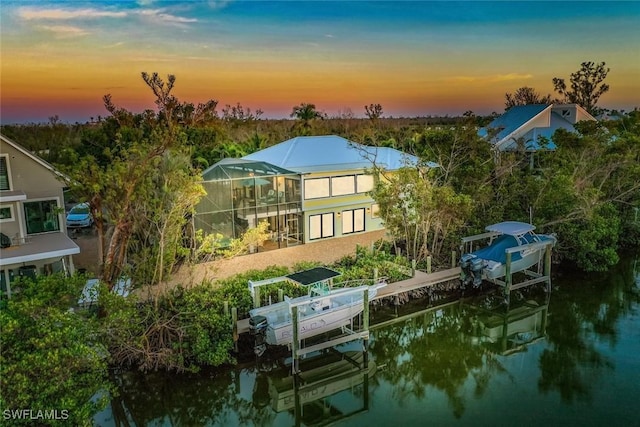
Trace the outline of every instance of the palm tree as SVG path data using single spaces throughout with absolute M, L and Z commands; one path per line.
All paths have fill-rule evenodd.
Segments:
M 311 127 L 311 123 L 316 119 L 324 119 L 324 114 L 316 110 L 315 105 L 310 103 L 302 103 L 298 106 L 294 106 L 290 117 L 294 117 L 302 122 L 303 133 L 307 134 Z

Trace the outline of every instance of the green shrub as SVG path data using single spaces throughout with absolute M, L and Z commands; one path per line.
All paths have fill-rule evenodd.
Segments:
M 61 275 L 39 276 L 36 281 L 25 281 L 16 286 L 20 288 L 0 311 L 0 322 L 2 329 L 0 336 L 0 407 L 4 410 L 30 409 L 34 411 L 57 410 L 58 417 L 67 417 L 63 420 L 40 420 L 52 425 L 91 425 L 91 417 L 107 405 L 104 399 L 92 399 L 95 395 L 110 388 L 107 378 L 106 350 L 98 339 L 98 321 L 90 312 L 70 310 L 80 296 L 85 280 L 84 276 L 65 277 Z M 31 425 L 33 421 L 11 419 L 13 424 Z

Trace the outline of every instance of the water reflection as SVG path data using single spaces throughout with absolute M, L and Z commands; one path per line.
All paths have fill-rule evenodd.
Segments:
M 350 417 L 368 408 L 369 379 L 376 373 L 376 362 L 370 361 L 365 364 L 363 352 L 359 351 L 340 352 L 330 351 L 324 354 L 302 360 L 300 364 L 300 373 L 296 376 L 291 374 L 290 366 L 257 374 L 256 386 L 253 398 L 254 402 L 268 402 L 276 413 L 286 411 L 295 416 L 295 424 L 309 426 L 322 424 Z M 345 391 L 352 393 L 352 399 L 339 398 L 339 394 Z M 349 399 L 351 404 L 344 404 Z
M 375 339 L 369 347 L 376 360 L 385 360 L 387 369 L 380 375 L 393 386 L 393 398 L 401 405 L 416 399 L 426 399 L 427 390 L 434 389 L 444 393 L 455 418 L 461 418 L 465 411 L 465 393 L 469 379 L 473 382 L 473 398 L 481 398 L 485 393 L 490 380 L 495 374 L 507 372 L 497 355 L 506 355 L 516 351 L 523 351 L 527 345 L 545 337 L 549 295 L 544 293 L 541 297 L 533 293 L 525 299 L 520 292 L 520 302 L 505 308 L 503 304 L 504 299 L 501 292 L 465 299 L 445 307 L 427 310 L 406 320 L 401 318 L 395 323 L 375 331 Z
M 629 268 L 629 263 L 622 263 L 616 270 L 608 274 L 598 274 L 591 277 L 582 276 L 568 282 L 557 290 L 551 305 L 554 320 L 548 334 L 550 345 L 545 349 L 540 358 L 541 375 L 538 383 L 541 393 L 558 392 L 564 402 L 569 403 L 575 400 L 593 402 L 593 386 L 602 377 L 614 369 L 614 362 L 600 352 L 601 343 L 615 348 L 619 338 L 619 319 L 628 315 L 638 300 L 630 297 L 629 292 L 634 288 L 637 277 L 635 268 Z
M 500 293 L 467 298 L 435 308 L 423 309 L 372 328 L 368 355 L 371 362 L 363 371 L 362 353 L 343 348 L 343 354 L 332 353 L 304 360 L 298 392 L 289 367 L 280 359 L 223 370 L 207 370 L 195 375 L 141 374 L 129 371 L 113 377 L 121 393 L 112 400 L 112 408 L 95 419 L 97 424 L 107 426 L 228 426 L 243 425 L 270 426 L 315 425 L 333 422 L 343 425 L 373 425 L 403 422 L 407 424 L 418 423 L 427 416 L 441 424 L 506 424 L 573 423 L 579 413 L 584 424 L 625 423 L 637 419 L 633 410 L 640 386 L 636 380 L 640 365 L 637 355 L 640 351 L 640 263 L 627 262 L 608 274 L 583 276 L 572 273 L 554 279 L 554 289 L 551 295 L 535 287 L 515 295 L 507 309 Z
M 535 299 L 528 299 L 519 303 L 510 305 L 508 308 L 487 306 L 486 301 L 492 299 L 492 295 L 479 300 L 472 300 L 465 303 L 470 311 L 471 335 L 472 343 L 484 345 L 489 351 L 503 355 L 507 355 L 526 350 L 526 346 L 546 338 L 546 330 L 548 315 L 549 294 L 547 294 L 542 305 Z

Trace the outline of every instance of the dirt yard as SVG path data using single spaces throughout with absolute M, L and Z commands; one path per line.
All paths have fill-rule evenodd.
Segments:
M 355 254 L 357 245 L 370 247 L 377 240 L 386 238 L 385 230 L 378 230 L 344 237 L 329 239 L 312 243 L 258 253 L 181 268 L 168 283 L 153 289 L 157 292 L 179 284 L 188 286 L 200 283 L 204 280 L 214 280 L 231 276 L 252 269 L 263 269 L 272 265 L 291 267 L 300 261 L 317 261 L 327 265 L 347 255 Z M 72 256 L 76 269 L 84 269 L 90 274 L 97 274 L 97 233 L 93 230 L 85 230 L 69 231 L 69 235 L 81 249 L 80 254 Z
M 98 256 L 97 233 L 94 227 L 90 229 L 68 229 L 68 236 L 80 247 L 80 253 L 76 255 L 73 255 L 73 262 L 76 270 L 84 269 L 89 275 L 97 275 Z

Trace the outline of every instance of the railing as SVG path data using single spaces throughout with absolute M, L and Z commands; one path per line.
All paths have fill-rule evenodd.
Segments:
M 12 245 L 15 246 L 20 246 L 25 244 L 29 244 L 33 241 L 31 236 L 19 237 L 21 236 L 14 236 L 11 240 Z

